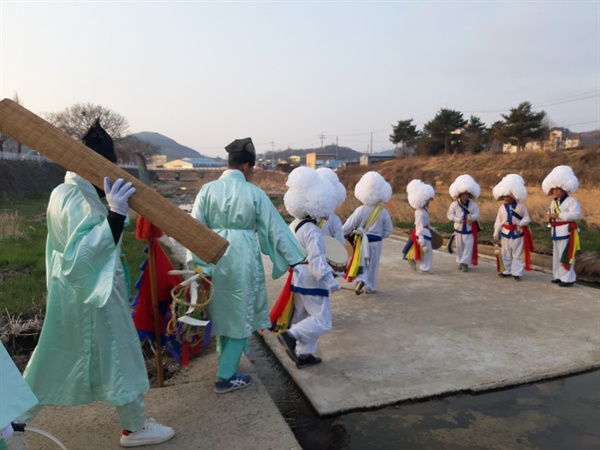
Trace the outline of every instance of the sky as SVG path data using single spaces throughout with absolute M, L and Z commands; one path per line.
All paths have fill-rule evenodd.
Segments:
M 546 111 L 550 126 L 566 127 L 575 133 L 600 129 L 600 1 L 590 1 L 247 1 L 0 1 L 0 98 L 18 98 L 24 107 L 39 115 L 61 111 L 78 103 L 94 103 L 119 114 L 128 121 L 130 133 L 149 131 L 160 133 L 207 156 L 226 157 L 225 146 L 236 138 L 252 137 L 258 153 L 302 148 L 318 150 L 322 145 L 337 144 L 362 152 L 378 152 L 394 148 L 389 137 L 398 121 L 411 119 L 420 131 L 443 108 L 460 111 L 466 119 L 476 115 L 488 126 L 527 100 L 535 112 Z

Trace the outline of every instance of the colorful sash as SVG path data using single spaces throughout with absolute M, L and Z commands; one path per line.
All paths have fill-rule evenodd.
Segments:
M 273 306 L 269 314 L 271 326 L 270 330 L 276 332 L 282 332 L 287 330 L 291 324 L 294 308 L 294 293 L 292 289 L 293 268 L 288 269 L 288 276 L 280 294 Z M 297 232 L 301 227 L 307 223 L 312 223 L 316 225 L 316 221 L 311 218 L 303 218 L 295 227 L 295 232 Z M 303 262 L 300 264 L 308 264 L 307 262 Z
M 403 257 L 404 260 L 408 260 L 414 258 L 414 243 L 413 239 L 414 231 L 414 227 L 412 231 L 411 229 L 411 235 L 409 239 L 407 239 L 407 241 L 402 251 Z
M 505 267 L 501 255 L 499 248 L 494 251 L 499 253 L 496 253 L 496 266 L 497 270 L 499 273 L 503 273 L 505 271 Z
M 411 240 L 413 243 L 412 250 L 411 254 L 412 258 L 416 261 L 420 261 L 422 258 L 421 245 L 420 247 L 416 231 L 416 227 L 412 230 L 411 236 Z M 410 256 L 409 259 L 411 259 Z
M 532 270 L 531 259 L 531 254 L 534 249 L 534 243 L 532 234 L 529 226 L 527 225 L 522 227 L 523 233 L 524 243 L 523 241 L 524 246 L 524 250 L 525 270 L 528 271 Z
M 271 331 L 277 332 L 281 332 L 285 331 L 289 328 L 294 308 L 294 294 L 291 288 L 292 284 L 293 270 L 291 267 L 288 271 L 288 276 L 285 284 L 279 296 L 270 312 Z
M 478 266 L 478 231 L 480 231 L 480 227 L 478 221 L 472 221 L 471 226 L 471 231 L 466 230 L 466 220 L 470 212 L 467 207 L 469 202 L 464 204 L 458 199 L 458 203 L 463 213 L 463 222 L 461 231 L 455 230 L 462 234 L 473 234 L 472 262 L 472 266 Z M 455 236 L 455 234 L 453 234 L 448 245 L 448 249 L 449 253 L 453 253 L 452 247 Z
M 569 270 L 574 262 L 576 252 L 581 249 L 580 244 L 579 232 L 577 223 L 574 221 L 570 221 L 566 222 L 553 220 L 550 224 L 554 227 L 564 225 L 569 225 L 569 242 L 561 256 L 560 261 L 564 269 Z M 560 214 L 559 202 L 558 199 L 554 199 L 555 209 L 556 213 Z
M 520 221 L 524 217 L 516 211 L 513 207 L 514 204 L 505 204 L 504 206 L 507 212 L 507 220 L 508 224 L 503 224 L 502 228 L 509 231 L 507 235 L 502 234 L 502 237 L 509 239 L 516 239 L 522 237 L 516 233 L 518 226 L 512 223 L 513 217 Z
M 409 260 L 413 259 L 416 261 L 420 261 L 422 257 L 422 253 L 421 246 L 419 243 L 415 227 L 411 232 L 411 236 L 407 242 L 402 252 L 404 255 L 403 259 Z M 423 237 L 427 240 L 431 240 L 431 237 Z M 429 225 L 426 225 L 424 228 L 430 229 Z M 449 245 L 450 247 L 452 244 L 452 238 Z M 449 252 L 452 253 L 452 252 L 449 247 Z
M 351 282 L 360 274 L 364 271 L 365 260 L 369 258 L 369 241 L 366 236 L 366 232 L 378 219 L 383 209 L 381 205 L 377 204 L 373 208 L 370 213 L 362 228 L 358 228 L 354 230 L 353 255 L 348 263 L 343 277 L 349 282 Z
M 531 259 L 531 254 L 535 247 L 534 246 L 533 238 L 529 225 L 524 225 L 526 226 L 521 227 L 522 232 L 521 235 L 514 233 L 515 239 L 523 237 L 523 259 L 525 263 L 525 270 L 529 271 L 532 270 Z M 507 230 L 511 233 L 519 228 L 517 225 L 509 225 L 503 224 L 502 227 Z
M 478 221 L 473 221 L 471 224 L 472 233 L 473 237 L 472 260 L 472 265 L 477 267 L 478 263 L 478 232 L 480 228 Z
M 463 204 L 459 199 L 457 202 L 463 214 L 463 221 L 461 230 L 455 230 L 462 234 L 471 234 L 471 232 L 467 230 L 467 227 L 466 220 L 470 213 L 469 209 L 468 208 L 469 201 L 467 200 L 466 204 Z

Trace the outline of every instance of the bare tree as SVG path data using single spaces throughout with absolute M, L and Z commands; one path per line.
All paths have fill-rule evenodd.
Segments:
M 87 131 L 97 118 L 100 118 L 100 122 L 103 127 L 113 139 L 118 139 L 127 135 L 128 129 L 128 123 L 126 119 L 119 114 L 101 106 L 90 103 L 79 103 L 56 113 L 49 113 L 45 115 L 46 120 L 55 126 L 76 139 L 80 139 Z

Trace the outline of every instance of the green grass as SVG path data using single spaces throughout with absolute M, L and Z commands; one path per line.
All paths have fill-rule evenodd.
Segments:
M 46 234 L 45 211 L 47 199 L 27 199 L 18 203 L 10 202 L 4 202 L 0 214 L 14 213 L 17 218 L 15 235 L 4 237 L 0 242 L 0 277 L 2 281 L 0 289 L 0 303 L 3 309 L 3 314 L 6 310 L 11 314 L 16 314 L 34 312 L 43 308 L 46 296 L 45 279 L 45 266 L 44 259 Z
M 0 210 L 0 215 L 17 212 L 18 221 L 17 228 L 18 232 L 13 236 L 4 237 L 0 242 L 0 302 L 3 314 L 7 312 L 12 315 L 20 315 L 29 316 L 45 310 L 46 290 L 45 249 L 47 231 L 46 220 L 46 210 L 48 198 L 39 198 L 16 201 L 4 201 Z M 144 250 L 146 243 L 135 238 L 135 220 L 124 229 L 122 250 L 126 254 L 133 285 L 140 275 L 139 267 L 146 257 Z

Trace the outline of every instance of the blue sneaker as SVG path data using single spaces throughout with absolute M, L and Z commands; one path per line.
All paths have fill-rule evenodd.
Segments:
M 224 380 L 218 377 L 214 387 L 214 392 L 218 394 L 223 394 L 235 390 L 244 388 L 252 384 L 252 377 L 239 372 L 235 372 L 233 376 L 229 380 Z

